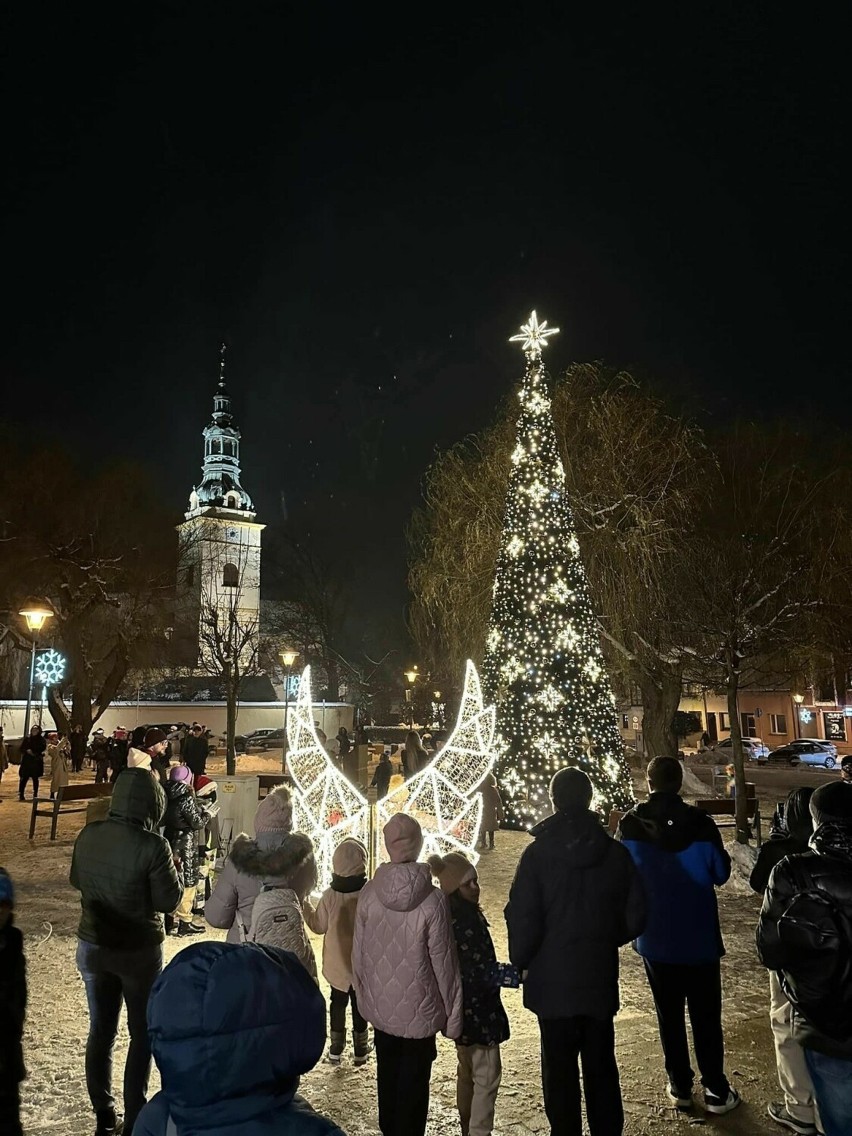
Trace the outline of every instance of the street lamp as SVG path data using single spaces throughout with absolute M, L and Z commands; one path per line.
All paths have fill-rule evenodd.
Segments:
M 414 728 L 413 712 L 414 708 L 413 703 L 413 691 L 414 685 L 418 676 L 417 668 L 416 666 L 404 672 L 404 676 L 409 684 L 409 688 L 405 692 L 405 699 L 409 706 L 410 730 Z
M 288 750 L 288 733 L 287 735 L 288 721 L 290 678 L 291 670 L 300 652 L 291 649 L 281 650 L 280 655 L 285 668 L 285 702 L 284 725 L 284 735 L 282 753 L 282 772 L 286 772 L 286 757 Z
M 29 733 L 35 666 L 35 654 L 38 634 L 48 619 L 52 617 L 53 612 L 42 603 L 35 600 L 28 600 L 26 604 L 20 609 L 19 613 L 25 620 L 32 638 L 30 675 L 29 679 L 28 694 L 23 737 L 27 737 Z

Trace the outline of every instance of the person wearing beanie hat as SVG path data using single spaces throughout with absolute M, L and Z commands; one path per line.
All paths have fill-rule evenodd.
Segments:
M 6 1136 L 24 1136 L 20 1120 L 20 1104 L 19 1085 L 26 1075 L 23 1059 L 22 1043 L 27 997 L 26 972 L 22 933 L 14 924 L 14 890 L 12 881 L 5 869 L 0 868 L 0 1131 Z
M 664 755 L 653 758 L 645 769 L 649 796 L 622 816 L 616 835 L 632 858 L 643 883 L 647 901 L 647 922 L 633 947 L 642 958 L 657 1015 L 664 1067 L 667 1078 L 666 1096 L 681 1111 L 693 1109 L 693 1071 L 686 1028 L 687 1013 L 690 1021 L 695 1059 L 699 1068 L 706 1111 L 719 1116 L 739 1107 L 742 1098 L 727 1078 L 722 1013 L 723 1001 L 721 959 L 725 952 L 720 923 L 716 889 L 725 884 L 731 875 L 731 860 L 713 817 L 682 800 L 683 763 L 674 756 Z
M 192 773 L 186 765 L 179 765 L 171 768 L 165 790 L 167 803 L 164 821 L 164 834 L 172 850 L 183 890 L 182 897 L 173 917 L 175 933 L 183 936 L 204 933 L 204 927 L 193 922 L 193 911 L 198 881 L 198 854 L 199 834 L 205 824 L 205 813 L 199 806 L 192 787 Z M 165 744 L 163 739 L 154 740 L 152 749 Z
M 848 1136 L 852 1104 L 852 892 L 852 792 L 848 784 L 838 781 L 819 787 L 809 800 L 814 826 L 809 852 L 786 857 L 771 870 L 757 929 L 757 946 L 763 965 L 781 975 L 781 986 L 795 1009 L 794 1035 L 803 1047 L 814 1090 L 819 1118 L 825 1136 Z
M 314 908 L 309 898 L 303 904 L 305 923 L 315 934 L 323 935 L 322 972 L 330 986 L 330 1046 L 328 1059 L 331 1064 L 340 1064 L 346 1043 L 346 1010 L 350 1003 L 352 1012 L 354 1065 L 365 1065 L 370 1053 L 368 1024 L 359 1011 L 352 978 L 352 949 L 356 908 L 360 892 L 367 880 L 367 850 L 361 842 L 349 837 L 338 845 L 332 856 L 332 881 Z
M 559 770 L 550 786 L 555 812 L 530 830 L 533 840 L 521 854 L 505 910 L 511 963 L 524 975 L 523 1002 L 538 1017 L 541 1040 L 542 1083 L 545 1111 L 554 1132 L 582 1131 L 579 1060 L 582 1064 L 586 1111 L 592 1136 L 622 1133 L 623 1109 L 615 1054 L 614 1019 L 618 1009 L 618 949 L 643 930 L 645 911 L 643 887 L 628 851 L 609 836 L 590 807 L 593 789 L 587 775 L 577 768 Z
M 127 759 L 127 768 L 134 769 L 139 768 L 152 771 L 152 760 L 151 755 L 142 750 L 130 749 Z
M 443 856 L 435 855 L 428 857 L 428 863 L 442 890 L 449 898 L 453 929 L 459 960 L 463 994 L 463 1027 L 461 1036 L 457 1040 L 457 1104 L 463 1136 L 492 1136 L 495 1104 L 502 1076 L 500 1044 L 510 1038 L 509 1022 L 501 1001 L 497 959 L 487 920 L 479 905 L 480 891 L 476 868 L 461 852 L 450 852 Z
M 383 834 L 390 861 L 379 866 L 373 879 L 364 886 L 357 904 L 352 954 L 353 985 L 362 1016 L 373 1025 L 376 1052 L 379 1126 L 384 1136 L 424 1136 L 427 1122 L 431 1068 L 437 1054 L 435 1038 L 440 1031 L 453 1040 L 461 1035 L 463 1002 L 459 968 L 447 897 L 432 884 L 429 866 L 416 862 L 424 839 L 417 820 L 399 812 L 386 823 Z
M 227 942 L 240 943 L 243 937 L 241 928 L 250 929 L 252 921 L 252 910 L 264 879 L 283 875 L 280 850 L 285 838 L 292 830 L 292 809 L 291 792 L 286 784 L 275 788 L 259 803 L 255 815 L 255 837 L 240 833 L 233 842 L 229 855 L 217 877 L 215 887 L 205 904 L 204 915 L 206 922 L 214 927 L 228 930 Z

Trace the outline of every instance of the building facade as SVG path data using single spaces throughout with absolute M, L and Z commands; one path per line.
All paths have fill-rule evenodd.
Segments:
M 257 521 L 253 501 L 241 483 L 240 451 L 241 435 L 233 420 L 231 399 L 225 383 L 223 346 L 219 379 L 213 402 L 212 420 L 203 429 L 204 447 L 201 481 L 192 489 L 184 521 L 178 527 L 180 546 L 176 620 L 183 659 L 190 666 L 209 664 L 212 638 L 232 640 L 244 660 L 257 651 L 260 625 L 261 536 L 265 526 Z

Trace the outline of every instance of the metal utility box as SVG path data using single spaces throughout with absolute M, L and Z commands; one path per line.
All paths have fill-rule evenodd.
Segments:
M 218 776 L 216 780 L 218 785 L 217 802 L 220 807 L 218 819 L 221 852 L 226 856 L 234 838 L 242 832 L 254 837 L 254 819 L 259 797 L 259 775 L 237 774 L 232 776 Z

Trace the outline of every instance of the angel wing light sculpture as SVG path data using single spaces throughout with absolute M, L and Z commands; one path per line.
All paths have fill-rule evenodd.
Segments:
M 455 729 L 444 747 L 427 766 L 376 804 L 376 827 L 379 833 L 393 814 L 406 811 L 420 822 L 424 837 L 422 859 L 433 853 L 443 855 L 450 851 L 461 851 L 475 862 L 478 858 L 476 846 L 482 815 L 482 798 L 477 788 L 495 763 L 492 747 L 495 724 L 494 707 L 484 708 L 478 673 L 473 663 L 467 661 L 464 689 Z M 379 838 L 377 852 L 379 862 L 387 858 L 384 844 Z
M 301 677 L 297 699 L 288 717 L 288 743 L 287 766 L 296 790 L 293 799 L 293 828 L 309 836 L 314 846 L 318 872 L 318 890 L 324 890 L 331 882 L 333 852 L 343 839 L 355 837 L 367 846 L 370 829 L 370 807 L 367 800 L 334 765 L 315 732 L 310 681 L 310 667 L 306 667 Z

